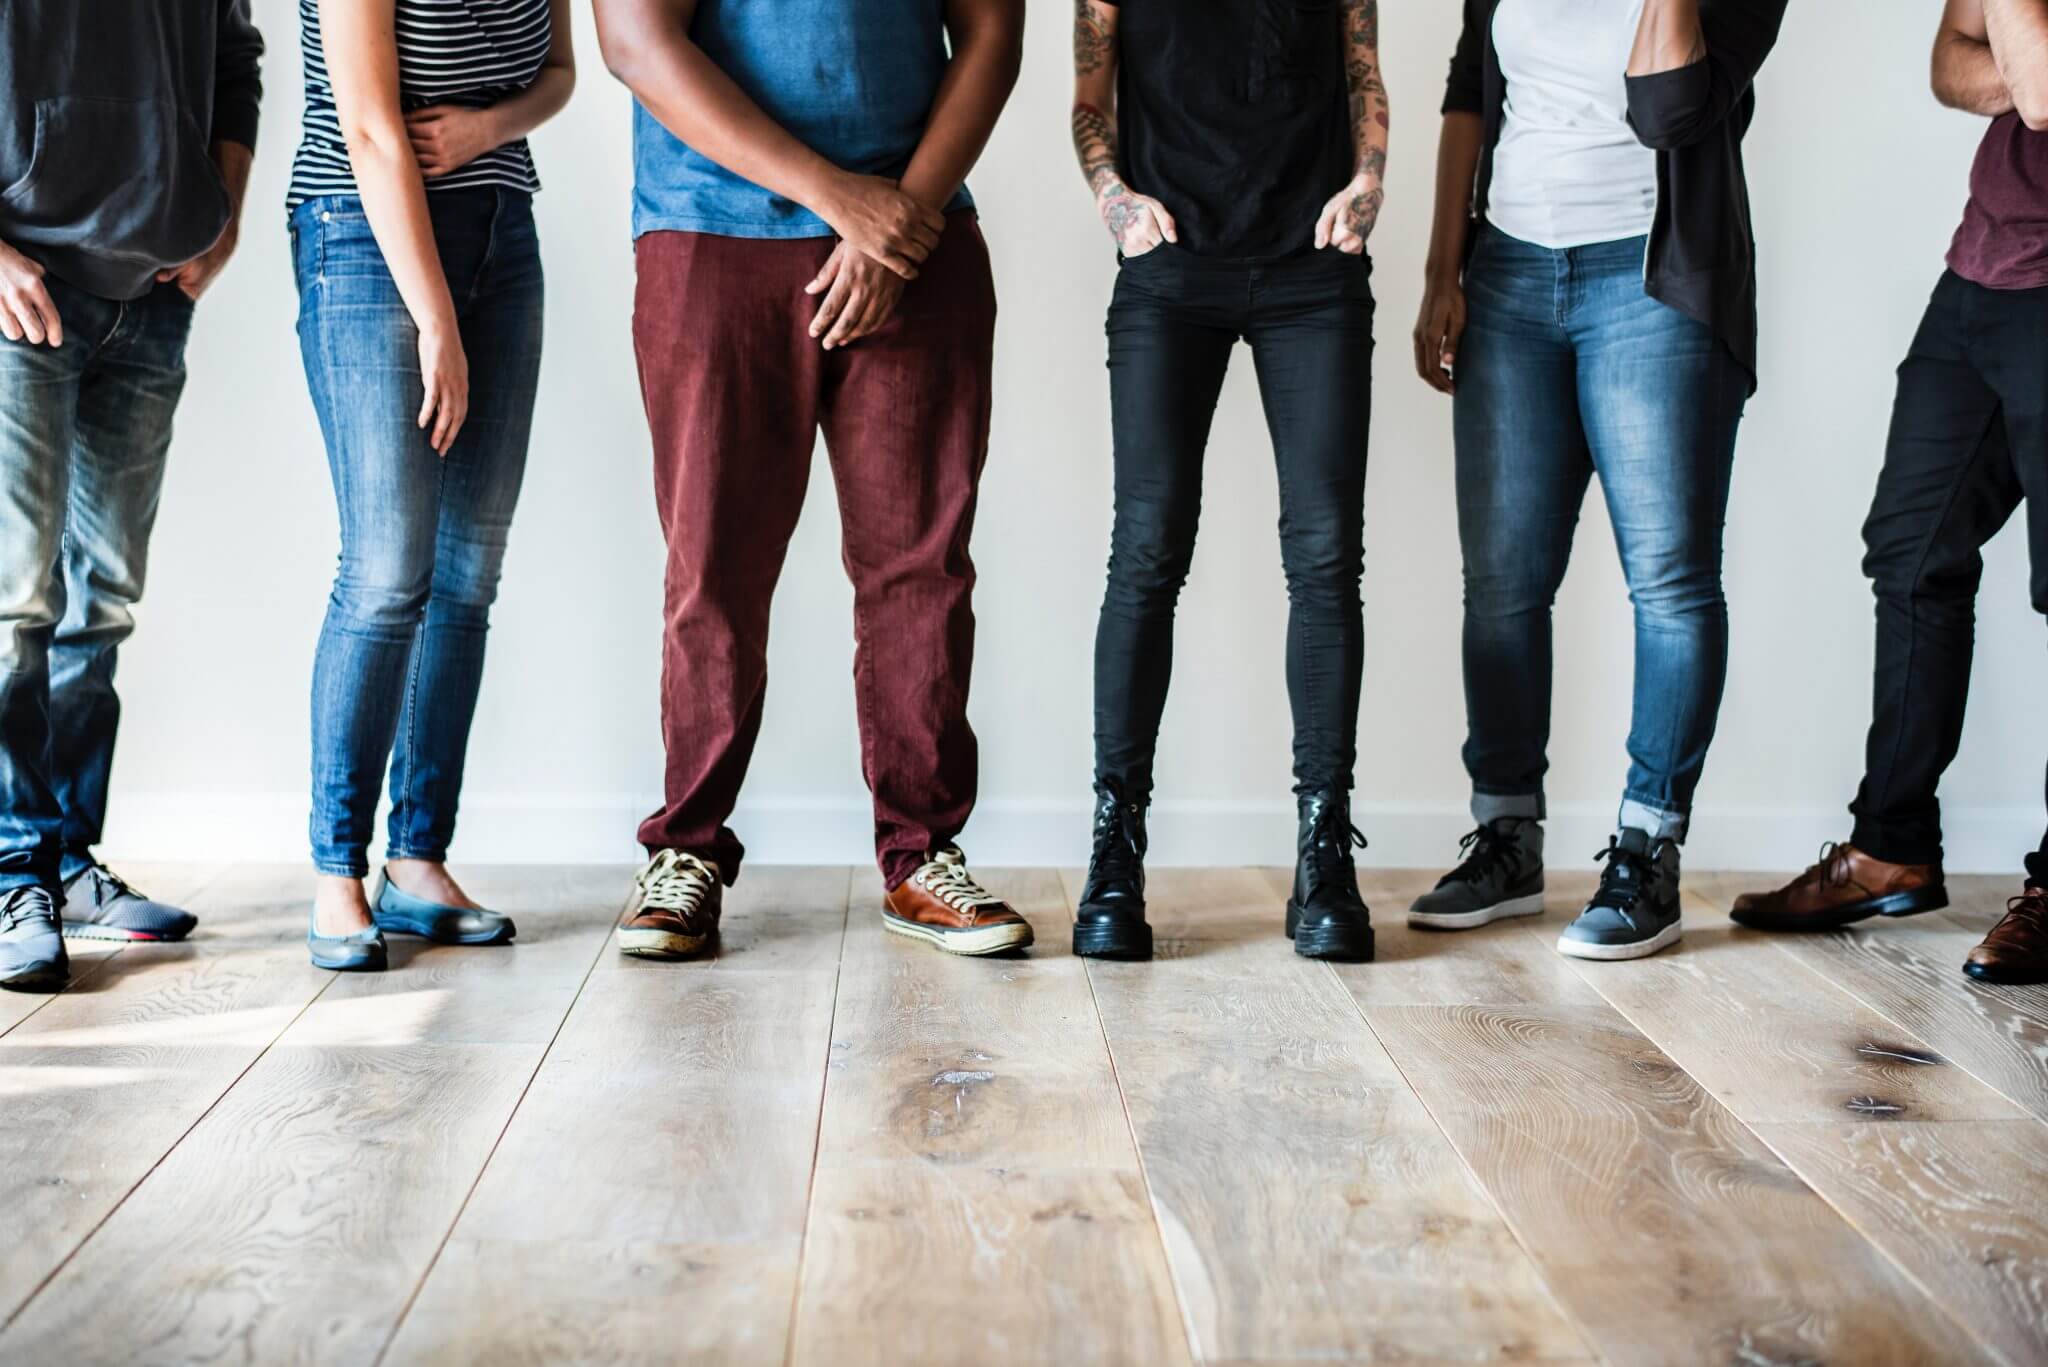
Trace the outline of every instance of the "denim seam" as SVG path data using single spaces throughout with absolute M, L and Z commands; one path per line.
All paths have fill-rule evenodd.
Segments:
M 417 770 L 418 693 L 420 677 L 427 648 L 428 617 L 432 607 L 431 574 L 428 599 L 415 630 L 412 654 L 409 664 L 404 710 L 406 733 L 403 739 L 403 760 L 405 768 L 405 781 L 394 803 L 394 824 L 403 830 L 409 830 L 413 809 L 412 790 Z M 436 517 L 437 528 L 445 496 L 446 462 L 437 462 Z M 387 858 L 390 853 L 387 840 Z

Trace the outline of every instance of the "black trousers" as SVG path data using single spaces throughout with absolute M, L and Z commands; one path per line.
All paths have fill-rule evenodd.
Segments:
M 1942 277 L 1900 373 L 1888 450 L 1866 526 L 1864 568 L 1875 588 L 1877 631 L 1873 718 L 1868 740 L 1865 778 L 1853 806 L 1856 846 L 1889 863 L 1940 863 L 1942 852 L 1938 781 L 1957 753 L 1962 732 L 1974 641 L 1975 601 L 1983 566 L 1980 550 L 2024 502 L 2027 507 L 2033 607 L 2048 615 L 2048 289 L 1994 292 L 1950 273 Z M 2048 835 L 2027 863 L 2035 878 L 2048 884 Z
M 1169 685 L 1176 600 L 1192 563 L 1200 509 L 1203 462 L 1213 414 L 1233 346 L 1242 338 L 1251 348 L 1279 477 L 1281 555 L 1290 601 L 1286 662 L 1298 790 L 1352 785 L 1363 660 L 1363 502 L 1370 414 L 1373 302 L 1368 261 L 1330 250 L 1259 263 L 1202 258 L 1169 244 L 1122 264 L 1107 320 L 1114 439 L 1115 513 L 1107 587 L 1098 623 L 1095 663 L 1096 776 L 1138 801 L 1151 794 L 1157 735 Z

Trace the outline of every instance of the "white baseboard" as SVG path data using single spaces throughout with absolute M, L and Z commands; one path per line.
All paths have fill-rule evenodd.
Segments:
M 136 860 L 298 860 L 306 857 L 306 801 L 302 794 L 118 793 L 106 850 L 109 857 Z M 633 834 L 649 805 L 645 798 L 598 795 L 544 802 L 525 795 L 479 795 L 466 799 L 455 857 L 474 863 L 631 862 L 640 856 Z M 1283 864 L 1291 862 L 1294 837 L 1293 803 L 1283 799 L 1253 802 L 1161 801 L 1151 813 L 1152 862 L 1161 865 Z M 1845 835 L 1849 817 L 1839 807 L 1701 807 L 1695 814 L 1685 862 L 1694 869 L 1791 870 L 1810 864 L 1821 841 Z M 733 820 L 753 859 L 765 863 L 866 863 L 872 856 L 870 814 L 864 798 L 770 801 L 744 804 Z M 1021 866 L 1081 864 L 1087 856 L 1089 809 L 1085 801 L 997 799 L 983 802 L 963 839 L 978 864 Z M 1463 803 L 1380 803 L 1359 803 L 1353 817 L 1372 843 L 1360 860 L 1375 866 L 1434 868 L 1450 860 L 1470 820 Z M 2025 853 L 2038 847 L 2044 820 L 2040 810 L 2026 807 L 1949 808 L 1947 868 L 1952 872 L 2018 873 Z M 1606 841 L 1615 815 L 1613 803 L 1553 803 L 1546 846 L 1554 868 L 1586 867 Z

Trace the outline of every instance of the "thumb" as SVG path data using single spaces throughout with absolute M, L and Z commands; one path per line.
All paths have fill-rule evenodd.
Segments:
M 1178 243 L 1177 226 L 1173 217 L 1158 200 L 1152 200 L 1152 209 L 1168 242 Z
M 1338 206 L 1336 199 L 1326 203 L 1319 216 L 1314 233 L 1314 247 L 1321 250 L 1330 245 L 1333 238 Z

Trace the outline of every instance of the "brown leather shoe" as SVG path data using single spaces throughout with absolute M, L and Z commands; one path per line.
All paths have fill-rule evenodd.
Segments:
M 1034 938 L 1030 925 L 1010 905 L 981 888 L 969 873 L 961 850 L 951 847 L 935 852 L 910 878 L 886 894 L 883 915 L 886 930 L 923 940 L 949 953 L 971 956 L 988 955 L 1029 946 Z
M 671 960 L 699 955 L 716 937 L 722 905 L 722 879 L 717 864 L 680 851 L 660 851 L 636 878 L 634 896 L 614 934 L 621 952 L 629 956 Z
M 1993 983 L 2024 984 L 2048 982 L 2048 888 L 2030 885 L 2022 896 L 2010 900 L 2007 914 L 1967 957 L 1963 972 L 1975 979 Z
M 1731 918 L 1738 924 L 1755 929 L 1807 931 L 1831 929 L 1877 915 L 1896 917 L 1936 910 L 1949 904 L 1939 868 L 1929 865 L 1899 865 L 1882 862 L 1847 843 L 1831 843 L 1822 847 L 1820 860 L 1786 886 L 1771 892 L 1742 894 L 1731 909 Z

